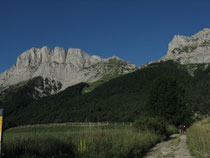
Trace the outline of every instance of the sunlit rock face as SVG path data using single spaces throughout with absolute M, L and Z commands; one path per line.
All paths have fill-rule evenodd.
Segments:
M 45 46 L 41 48 L 32 48 L 24 52 L 18 57 L 15 65 L 10 69 L 1 74 L 0 75 L 0 87 L 5 87 L 16 84 L 23 81 L 39 76 L 53 80 L 58 81 L 62 83 L 62 89 L 66 89 L 65 88 L 81 82 L 93 82 L 101 78 L 105 75 L 115 73 L 122 74 L 134 71 L 137 69 L 135 65 L 120 59 L 116 57 L 112 57 L 107 59 L 103 59 L 100 57 L 93 55 L 94 56 L 89 55 L 80 49 L 76 48 L 70 48 L 66 51 L 65 49 L 60 47 L 56 47 L 52 50 Z
M 182 64 L 191 64 L 206 63 L 210 63 L 210 29 L 205 29 L 190 37 L 183 36 L 177 35 L 174 36 L 173 40 L 169 43 L 167 55 L 161 59 L 162 61 L 171 60 L 177 61 L 181 63 Z

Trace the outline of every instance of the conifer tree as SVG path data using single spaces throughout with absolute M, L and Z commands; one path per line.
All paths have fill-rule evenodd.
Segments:
M 151 88 L 148 99 L 148 111 L 151 115 L 155 116 L 159 116 L 163 118 L 170 123 L 176 125 L 181 124 L 179 123 L 189 124 L 191 121 L 192 112 L 191 111 L 187 106 L 187 104 L 185 98 L 185 92 L 184 88 L 178 80 L 174 78 L 165 76 L 159 78 L 155 80 Z

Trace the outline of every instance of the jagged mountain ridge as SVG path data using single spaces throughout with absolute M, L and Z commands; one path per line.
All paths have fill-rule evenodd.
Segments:
M 10 69 L 1 74 L 0 75 L 0 87 L 7 87 L 33 78 L 39 76 L 60 82 L 62 83 L 62 90 L 68 87 L 81 82 L 88 82 L 88 83 L 96 81 L 101 78 L 105 75 L 110 74 L 122 74 L 134 71 L 137 69 L 135 65 L 120 59 L 117 57 L 112 57 L 107 59 L 103 59 L 100 57 L 93 55 L 94 56 L 89 55 L 80 49 L 76 48 L 69 48 L 67 51 L 63 48 L 59 47 L 55 47 L 54 50 L 49 50 L 51 49 L 45 46 L 41 48 L 32 48 L 26 51 L 19 56 L 15 65 Z
M 107 82 L 106 80 L 96 88 L 89 90 L 88 84 L 83 83 L 70 87 L 65 90 L 54 95 L 47 95 L 44 93 L 32 88 L 32 92 L 36 92 L 36 96 L 32 95 L 30 102 L 25 103 L 23 108 L 21 101 L 18 105 L 16 99 L 8 99 L 4 96 L 12 96 L 8 95 L 0 96 L 0 105 L 5 106 L 7 116 L 9 121 L 17 123 L 17 125 L 21 124 L 42 123 L 57 122 L 80 121 L 131 121 L 140 115 L 141 115 L 146 104 L 147 96 L 153 82 L 162 75 L 174 77 L 181 81 L 186 90 L 186 96 L 188 103 L 195 112 L 206 114 L 210 114 L 209 102 L 210 72 L 210 68 L 209 64 L 199 64 L 200 60 L 193 62 L 191 61 L 187 62 L 188 56 L 183 55 L 188 53 L 196 59 L 197 53 L 196 55 L 197 48 L 192 50 L 188 48 L 191 44 L 186 43 L 186 52 L 178 50 L 185 46 L 180 44 L 170 46 L 167 58 L 163 58 L 162 62 L 158 61 L 154 63 L 146 65 L 146 67 L 132 73 L 118 77 Z M 98 69 L 100 76 L 101 67 L 109 69 L 113 73 L 115 72 L 113 66 L 117 69 L 117 73 L 126 71 L 127 62 L 123 61 L 116 57 L 106 59 L 101 59 L 97 62 L 86 66 L 81 66 L 81 71 L 85 70 L 97 72 Z M 203 42 L 208 41 L 208 32 L 206 36 L 206 30 L 202 30 L 198 35 L 197 46 L 199 47 Z M 13 95 L 16 96 L 15 97 L 29 92 L 25 87 Z M 190 75 L 188 72 L 188 66 L 191 66 L 195 64 L 194 75 Z M 180 59 L 174 58 L 169 54 L 174 50 L 180 57 Z M 61 62 L 61 65 L 65 65 L 64 59 L 56 58 L 57 61 L 52 63 Z M 205 50 L 200 52 L 205 54 L 209 46 L 206 46 Z M 44 91 L 46 86 L 40 86 L 40 90 Z M 189 43 L 192 37 L 188 37 L 187 36 Z M 46 84 L 44 78 L 41 83 Z M 53 93 L 53 89 L 47 92 Z M 27 101 L 28 95 L 24 95 Z M 40 99 L 43 95 L 48 96 Z M 18 108 L 21 104 L 22 109 Z M 7 103 L 13 100 L 11 104 Z M 16 109 L 20 109 L 18 113 Z M 36 84 L 35 87 L 39 87 Z
M 166 55 L 159 61 L 164 61 L 171 60 L 179 62 L 181 64 L 193 64 L 210 63 L 210 29 L 206 28 L 192 36 L 189 36 L 175 35 L 173 39 L 169 44 L 168 47 L 168 51 Z

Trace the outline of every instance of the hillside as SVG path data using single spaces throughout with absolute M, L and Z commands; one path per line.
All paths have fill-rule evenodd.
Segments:
M 194 97 L 191 97 L 192 93 L 192 89 L 196 82 L 189 74 L 185 68 L 177 63 L 171 61 L 154 64 L 152 64 L 146 68 L 137 71 L 129 74 L 118 77 L 107 82 L 96 88 L 90 92 L 83 94 L 81 90 L 89 85 L 85 83 L 83 83 L 67 88 L 66 90 L 59 93 L 51 96 L 45 97 L 39 100 L 33 101 L 23 109 L 20 111 L 18 111 L 14 114 L 7 117 L 8 121 L 18 125 L 27 124 L 40 123 L 57 122 L 80 121 L 132 121 L 136 118 L 143 114 L 146 105 L 148 93 L 151 85 L 155 79 L 161 76 L 171 76 L 178 79 L 184 85 L 185 85 L 187 97 L 189 101 L 193 102 Z M 195 109 L 200 110 L 200 108 L 196 103 Z M 202 112 L 207 112 L 206 110 Z M 200 86 L 198 82 L 198 86 Z
M 89 85 L 86 83 L 81 83 L 68 88 L 65 90 L 57 94 L 44 97 L 40 99 L 36 99 L 28 97 L 29 96 L 24 94 L 31 94 L 25 90 L 29 88 L 19 88 L 12 93 L 8 92 L 4 95 L 3 99 L 6 115 L 6 121 L 12 125 L 19 125 L 39 123 L 59 122 L 80 121 L 105 121 L 122 122 L 133 121 L 140 116 L 144 114 L 147 101 L 148 94 L 151 86 L 154 81 L 161 76 L 170 76 L 180 81 L 185 89 L 185 96 L 188 104 L 195 113 L 210 114 L 209 100 L 210 78 L 209 74 L 210 72 L 210 67 L 204 69 L 205 65 L 197 65 L 198 69 L 194 73 L 194 77 L 191 76 L 185 66 L 179 64 L 172 61 L 168 61 L 166 62 L 154 63 L 145 68 L 132 73 L 121 76 L 104 83 L 88 93 L 83 93 L 84 88 L 87 89 Z M 18 101 L 17 97 L 22 99 Z M 10 96 L 10 98 L 6 97 L 5 96 Z

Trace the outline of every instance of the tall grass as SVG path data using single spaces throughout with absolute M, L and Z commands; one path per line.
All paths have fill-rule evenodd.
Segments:
M 105 127 L 74 127 L 56 127 L 19 129 L 15 129 L 10 131 L 5 132 L 3 145 L 3 149 L 4 157 L 13 158 L 28 158 L 26 157 L 35 158 L 129 158 L 142 157 L 148 149 L 161 140 L 161 136 L 150 132 L 137 132 L 130 127 L 111 127 L 107 126 Z
M 210 156 L 210 118 L 207 118 L 203 120 L 195 123 L 187 130 L 187 144 L 190 150 L 196 158 L 209 158 Z

